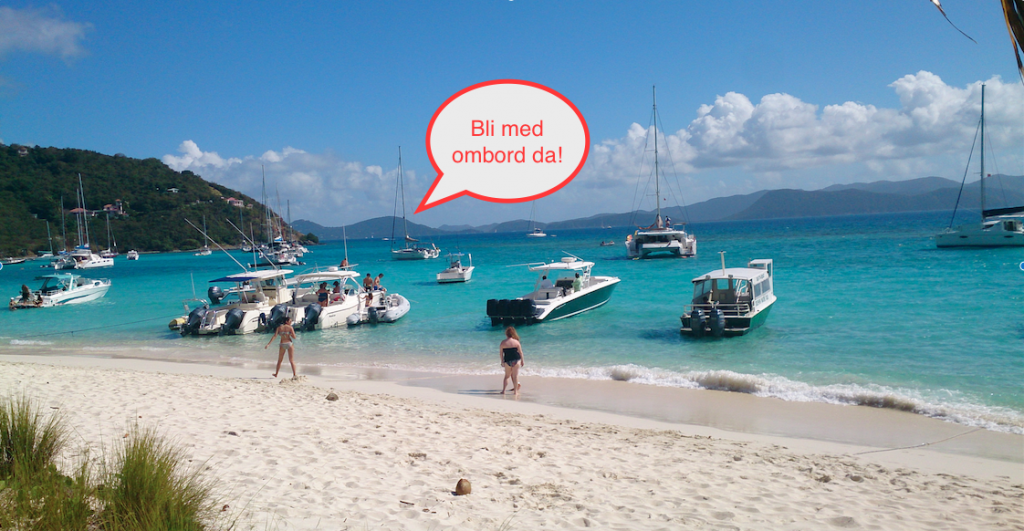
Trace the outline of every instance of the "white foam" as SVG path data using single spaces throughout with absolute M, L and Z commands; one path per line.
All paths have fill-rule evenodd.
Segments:
M 23 340 L 13 339 L 10 341 L 10 345 L 18 346 L 43 345 L 53 345 L 53 342 L 36 340 Z

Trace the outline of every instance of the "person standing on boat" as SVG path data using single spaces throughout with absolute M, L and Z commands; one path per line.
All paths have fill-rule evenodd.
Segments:
M 373 289 L 374 282 L 372 277 L 370 273 L 367 273 L 363 280 L 363 284 L 364 290 L 369 291 Z
M 573 293 L 581 291 L 581 278 L 579 274 L 580 273 L 576 273 L 572 285 L 573 289 Z
M 280 336 L 279 356 L 273 377 L 277 377 L 280 370 L 285 352 L 287 351 L 289 360 L 293 373 L 293 378 L 297 378 L 297 372 L 294 360 L 294 348 L 293 343 L 296 339 L 296 335 L 294 329 L 291 324 L 291 317 L 286 317 L 283 323 L 279 325 L 271 339 L 265 347 L 266 350 L 276 337 Z
M 380 273 L 375 279 L 373 285 L 373 289 L 376 291 L 380 291 L 384 292 L 388 291 L 382 286 L 382 281 L 384 274 Z
M 347 258 L 344 258 L 341 263 L 340 265 L 340 269 L 347 269 L 349 266 L 349 262 Z
M 515 396 L 519 396 L 521 386 L 518 381 L 518 375 L 520 368 L 524 366 L 525 361 L 519 337 L 514 327 L 510 326 L 505 329 L 506 339 L 501 342 L 499 346 L 499 354 L 502 366 L 505 372 L 501 394 L 504 395 L 510 378 L 512 382 Z
M 318 297 L 318 303 L 322 306 L 328 306 L 330 303 L 330 296 L 329 292 L 326 287 L 328 283 L 322 282 L 319 287 L 316 293 Z

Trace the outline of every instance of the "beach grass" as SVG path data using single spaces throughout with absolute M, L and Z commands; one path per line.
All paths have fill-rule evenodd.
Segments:
M 68 448 L 69 431 L 58 411 L 46 416 L 24 396 L 0 401 L 0 529 L 24 530 L 187 531 L 212 529 L 216 527 L 215 499 L 212 494 L 212 483 L 203 479 L 198 468 L 190 469 L 184 451 L 158 435 L 155 430 L 133 427 L 111 460 L 102 462 L 100 474 L 94 474 L 85 455 L 69 474 L 61 470 L 62 453 Z

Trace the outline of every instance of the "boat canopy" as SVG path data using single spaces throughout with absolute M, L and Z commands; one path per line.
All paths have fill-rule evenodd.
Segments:
M 353 279 L 360 277 L 359 273 L 352 271 L 327 271 L 304 274 L 296 276 L 294 280 L 295 283 L 322 282 L 343 281 L 350 278 Z
M 555 262 L 546 264 L 542 264 L 529 267 L 529 271 L 569 270 L 581 270 L 588 269 L 594 266 L 594 262 L 588 262 L 569 257 L 565 257 L 559 262 Z
M 763 269 L 747 268 L 726 268 L 713 271 L 692 279 L 692 283 L 696 283 L 711 279 L 726 279 L 731 278 L 748 280 L 752 282 L 757 282 L 769 277 L 768 271 Z
M 230 275 L 209 281 L 212 282 L 231 282 L 238 283 L 247 281 L 258 280 L 262 281 L 267 279 L 274 278 L 283 277 L 292 273 L 292 270 L 271 270 L 255 271 Z
M 35 277 L 35 280 L 44 280 L 52 278 L 62 280 L 72 280 L 81 275 L 76 275 L 69 273 L 56 273 L 54 274 L 49 274 Z

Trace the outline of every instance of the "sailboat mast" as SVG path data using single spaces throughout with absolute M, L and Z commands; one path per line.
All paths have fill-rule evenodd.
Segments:
M 654 135 L 655 142 L 654 145 L 654 152 L 656 188 L 657 216 L 655 222 L 658 228 L 662 228 L 662 219 L 660 207 L 660 183 L 658 163 L 658 130 L 656 103 L 656 87 L 652 85 L 653 111 Z
M 62 231 L 62 245 L 65 252 L 67 251 L 66 230 L 66 226 L 63 196 L 61 196 L 61 209 Z
M 50 252 L 51 255 L 53 255 L 52 239 L 48 222 L 47 220 L 46 223 L 48 237 Z
M 408 238 L 409 238 L 407 226 L 406 212 L 406 208 L 404 198 L 404 182 L 402 162 L 401 148 L 399 145 L 399 180 L 401 191 L 402 196 L 403 214 L 403 222 L 405 237 L 406 247 L 408 247 Z
M 91 249 L 91 245 L 89 236 L 88 221 L 88 212 L 84 195 L 84 188 L 82 182 L 81 176 L 79 173 L 80 189 L 81 198 L 82 206 L 82 216 L 84 220 L 85 240 L 85 245 Z
M 980 182 L 981 208 L 982 221 L 985 221 L 985 167 L 984 163 L 985 147 L 985 117 L 984 113 L 985 85 L 982 85 L 981 108 L 981 121 L 980 144 L 981 151 L 980 160 L 980 171 L 981 175 Z

